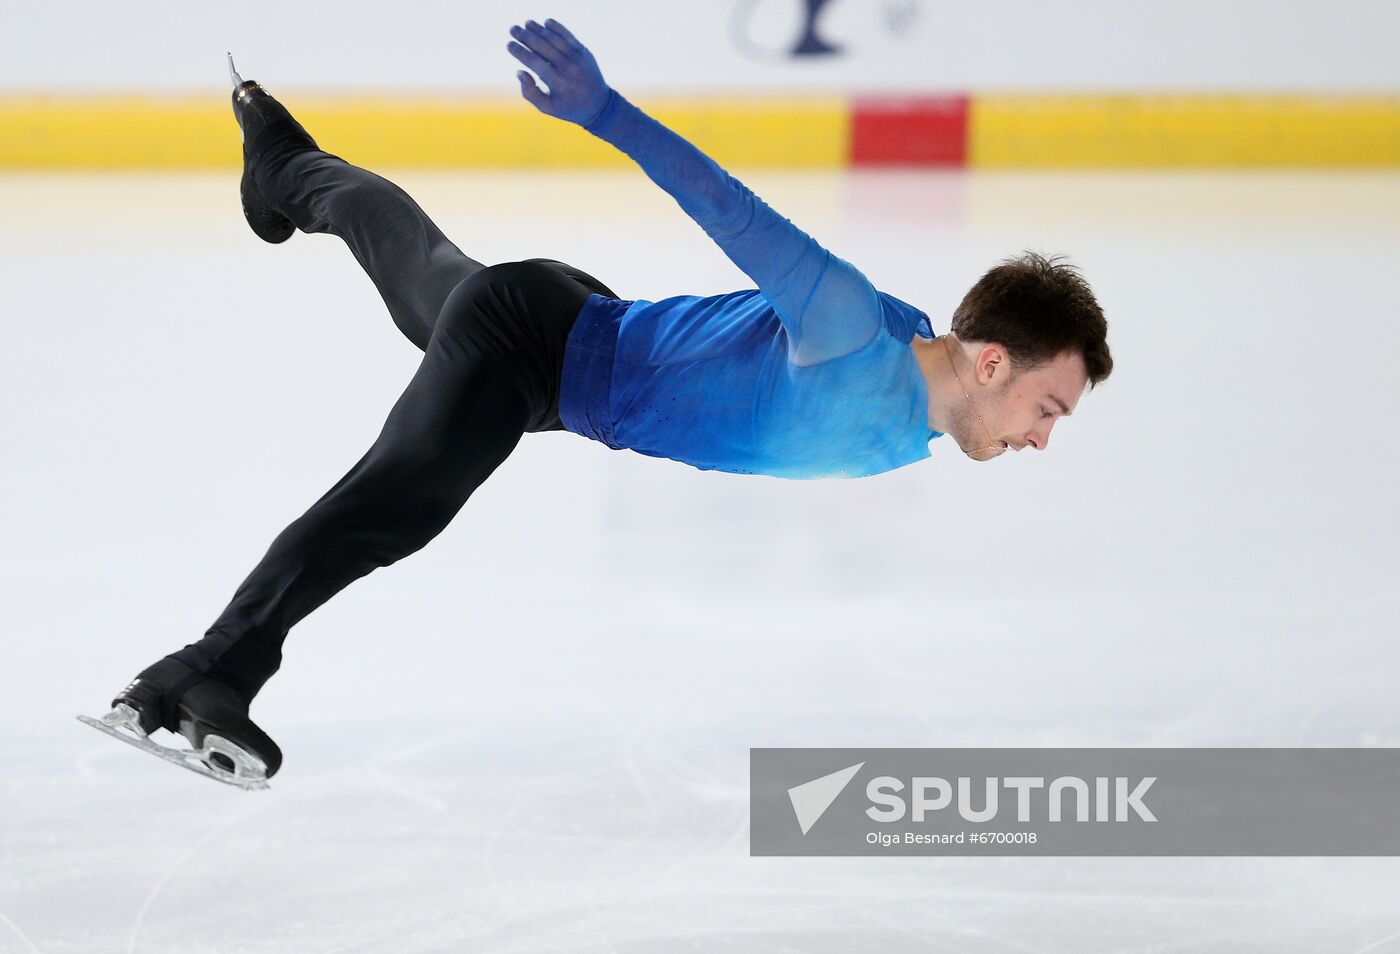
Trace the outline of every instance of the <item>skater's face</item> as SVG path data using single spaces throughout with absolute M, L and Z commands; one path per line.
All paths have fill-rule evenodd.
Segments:
M 950 432 L 962 450 L 976 461 L 990 460 L 1010 450 L 1019 451 L 1027 447 L 1047 449 L 1051 432 L 1058 420 L 1071 414 L 1087 386 L 1088 376 L 1082 356 L 1076 351 L 1064 352 L 1046 366 L 1016 370 L 1005 349 L 999 345 L 977 343 L 972 379 L 962 376 L 970 401 L 961 402 L 952 414 L 953 424 Z

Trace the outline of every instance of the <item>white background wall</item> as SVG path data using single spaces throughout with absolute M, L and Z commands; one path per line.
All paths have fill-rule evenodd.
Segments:
M 845 48 L 841 55 L 795 60 L 783 54 L 801 27 L 803 0 L 581 0 L 517 3 L 476 0 L 341 0 L 334 2 L 242 3 L 62 0 L 0 2 L 0 91 L 111 89 L 200 90 L 224 82 L 223 50 L 233 49 L 246 75 L 282 86 L 513 93 L 515 62 L 503 51 L 510 22 L 555 15 L 597 52 L 609 82 L 628 90 L 908 90 L 1075 89 L 1395 91 L 1400 88 L 1400 4 L 1392 0 L 1335 0 L 1329 3 L 1268 0 L 1001 0 L 995 4 L 930 0 L 831 0 L 819 19 L 822 35 Z

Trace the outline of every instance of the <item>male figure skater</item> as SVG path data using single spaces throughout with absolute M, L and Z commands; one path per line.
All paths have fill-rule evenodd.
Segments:
M 518 72 L 522 97 L 546 115 L 578 124 L 632 157 L 758 286 L 712 297 L 680 296 L 655 302 L 623 300 L 595 278 L 565 263 L 542 259 L 485 266 L 461 253 L 398 186 L 323 151 L 286 109 L 257 84 L 233 74 L 233 109 L 243 135 L 242 201 L 248 223 L 266 242 L 284 242 L 296 229 L 340 235 L 376 284 L 397 326 L 425 356 L 365 457 L 279 536 L 204 636 L 146 669 L 114 700 L 111 714 L 91 724 L 213 778 L 247 787 L 263 787 L 282 762 L 279 748 L 248 716 L 248 705 L 281 662 L 281 645 L 290 628 L 352 581 L 415 552 L 437 535 L 526 433 L 565 429 L 607 444 L 708 469 L 800 479 L 869 476 L 924 459 L 931 439 L 947 433 L 976 461 L 1029 446 L 1044 450 L 1057 419 L 1070 414 L 1088 383 L 1098 384 L 1112 371 L 1104 317 L 1087 285 L 1073 268 L 1031 254 L 1004 263 L 978 281 L 954 313 L 951 333 L 936 338 L 925 313 L 875 288 L 854 266 L 823 248 L 686 141 L 650 118 L 606 84 L 591 53 L 559 22 L 513 26 L 507 50 L 534 73 Z M 169 749 L 146 738 L 159 727 L 185 736 L 193 750 Z

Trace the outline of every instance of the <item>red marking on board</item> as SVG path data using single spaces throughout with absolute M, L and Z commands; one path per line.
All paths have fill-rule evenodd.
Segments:
M 850 155 L 852 165 L 965 166 L 967 151 L 968 101 L 967 95 L 945 96 L 882 96 L 857 97 L 854 104 Z

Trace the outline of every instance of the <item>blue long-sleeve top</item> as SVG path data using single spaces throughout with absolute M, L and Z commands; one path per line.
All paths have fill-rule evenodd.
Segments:
M 941 434 L 928 426 L 928 390 L 910 344 L 914 336 L 935 337 L 925 313 L 875 288 L 857 268 L 830 252 L 774 210 L 694 146 L 612 91 L 600 116 L 585 128 L 634 159 L 758 287 L 710 297 L 680 296 L 654 301 L 589 297 L 567 339 L 558 413 L 567 429 L 613 447 L 680 461 L 702 469 L 799 479 L 869 476 L 930 457 L 928 442 Z

